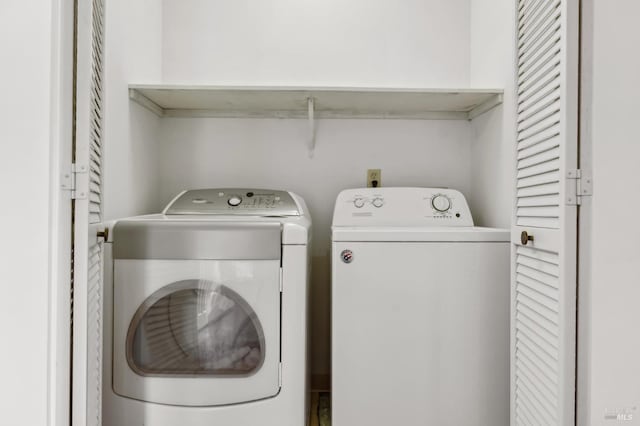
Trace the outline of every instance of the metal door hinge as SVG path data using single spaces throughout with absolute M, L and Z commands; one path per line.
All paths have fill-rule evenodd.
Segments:
M 76 165 L 74 162 L 71 166 L 69 171 L 63 173 L 61 179 L 61 189 L 65 191 L 69 191 L 71 195 L 71 199 L 86 199 L 88 191 L 88 179 L 78 179 L 79 174 L 88 174 L 88 167 L 83 165 Z
M 279 283 L 279 290 L 281 294 L 283 291 L 283 270 L 284 269 L 280 268 Z
M 568 170 L 566 176 L 567 181 L 566 190 L 566 205 L 575 206 L 581 205 L 583 197 L 591 196 L 593 191 L 593 180 L 590 174 L 580 169 Z
M 282 362 L 280 362 L 278 366 L 278 382 L 280 389 L 282 386 Z

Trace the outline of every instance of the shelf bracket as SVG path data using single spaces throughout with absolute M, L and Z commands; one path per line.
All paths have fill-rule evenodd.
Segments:
M 495 94 L 485 101 L 468 112 L 468 120 L 470 121 L 483 114 L 489 111 L 499 105 L 503 103 L 503 94 Z
M 309 158 L 313 158 L 314 154 L 315 147 L 316 141 L 316 133 L 315 112 L 314 97 L 307 97 L 308 109 L 308 127 L 309 133 L 308 138 L 308 142 Z
M 152 112 L 159 117 L 164 117 L 165 113 L 164 109 L 156 103 L 144 95 L 139 91 L 135 89 L 129 88 L 129 98 Z

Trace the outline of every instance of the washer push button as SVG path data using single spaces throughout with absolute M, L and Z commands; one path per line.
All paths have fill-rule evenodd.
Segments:
M 380 197 L 377 197 L 372 200 L 372 205 L 377 208 L 379 208 L 383 206 L 384 204 L 384 199 Z
M 229 198 L 228 201 L 227 201 L 230 206 L 234 207 L 239 205 L 242 203 L 242 199 L 240 196 L 234 195 Z

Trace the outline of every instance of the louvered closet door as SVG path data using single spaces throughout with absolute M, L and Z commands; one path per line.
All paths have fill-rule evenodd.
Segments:
M 102 218 L 101 188 L 103 140 L 102 136 L 103 118 L 103 24 L 104 12 L 102 0 L 78 1 L 77 13 L 75 122 L 75 134 L 74 138 L 76 179 L 74 217 L 73 313 L 72 410 L 72 426 L 97 426 L 101 424 L 102 328 L 102 292 L 103 258 L 102 241 L 97 236 Z
M 517 90 L 516 193 L 512 234 L 513 249 L 512 264 L 512 425 L 533 426 L 574 425 L 575 358 L 577 209 L 574 194 L 575 181 L 567 178 L 577 166 L 578 90 L 578 0 L 519 0 L 517 10 Z M 523 231 L 534 239 L 522 241 Z

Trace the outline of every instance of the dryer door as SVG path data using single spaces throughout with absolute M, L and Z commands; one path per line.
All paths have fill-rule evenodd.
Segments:
M 149 260 L 119 259 L 115 261 L 114 312 L 114 390 L 120 395 L 146 401 L 173 405 L 200 406 L 224 405 L 257 400 L 274 396 L 279 392 L 280 334 L 280 262 L 276 260 Z

